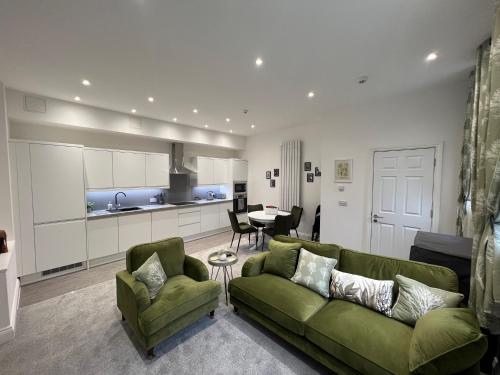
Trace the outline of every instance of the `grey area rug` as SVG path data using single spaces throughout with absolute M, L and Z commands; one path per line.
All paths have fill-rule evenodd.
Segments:
M 0 374 L 121 374 L 327 374 L 327 370 L 256 323 L 241 315 L 234 314 L 231 305 L 226 306 L 223 293 L 220 298 L 220 303 L 213 320 L 206 317 L 166 340 L 155 349 L 156 357 L 152 360 L 148 360 L 125 322 L 120 321 L 121 314 L 116 306 L 115 281 L 111 280 L 19 309 L 15 340 L 0 346 Z M 238 253 L 239 261 L 233 267 L 234 277 L 239 276 L 245 259 L 257 253 L 243 243 Z M 191 254 L 206 263 L 208 254 L 226 246 L 222 246 Z

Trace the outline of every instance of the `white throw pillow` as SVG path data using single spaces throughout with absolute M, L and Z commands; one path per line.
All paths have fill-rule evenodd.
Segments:
M 325 297 L 329 298 L 329 287 L 331 272 L 337 263 L 337 259 L 320 256 L 301 248 L 298 263 L 295 274 L 291 279 L 293 282 L 304 286 L 316 292 Z

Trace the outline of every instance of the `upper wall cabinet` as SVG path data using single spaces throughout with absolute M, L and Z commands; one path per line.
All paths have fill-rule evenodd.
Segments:
M 146 186 L 146 157 L 144 153 L 120 151 L 113 151 L 113 169 L 114 187 L 125 188 L 142 187 Z
M 229 183 L 228 179 L 229 165 L 229 160 L 227 159 L 213 159 L 214 167 L 213 178 L 215 183 L 218 184 L 224 184 Z
M 227 159 L 212 158 L 206 157 L 196 157 L 195 160 L 197 167 L 197 185 L 209 185 L 224 184 L 229 183 L 229 179 L 228 175 L 229 169 L 229 160 Z
M 169 171 L 170 167 L 169 156 L 168 154 L 151 154 L 147 153 L 145 157 L 146 157 L 146 185 L 149 187 L 169 187 Z
M 83 157 L 83 147 L 67 145 L 45 144 L 30 144 L 30 159 L 31 169 L 34 224 L 83 218 L 85 217 L 85 197 Z
M 245 160 L 240 160 L 232 159 L 231 162 L 231 167 L 232 181 L 247 181 L 248 175 L 248 162 Z
M 86 179 L 86 187 L 89 189 L 96 189 L 113 187 L 113 156 L 112 152 L 107 150 L 91 149 L 84 149 Z

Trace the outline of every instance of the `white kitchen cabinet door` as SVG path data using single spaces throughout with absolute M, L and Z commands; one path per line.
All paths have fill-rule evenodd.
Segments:
M 218 184 L 224 184 L 228 183 L 229 161 L 228 159 L 213 159 L 213 183 Z
M 210 185 L 214 183 L 214 161 L 212 158 L 198 157 L 197 160 L 197 185 Z
M 179 227 L 179 236 L 183 238 L 190 236 L 192 236 L 200 233 L 200 223 L 198 222 L 199 223 L 194 223 L 186 225 L 180 226 Z
M 146 154 L 146 185 L 150 187 L 169 187 L 169 171 L 170 167 L 169 156 L 168 154 Z
M 144 153 L 133 152 L 113 151 L 113 169 L 114 187 L 118 188 L 133 187 L 144 187 L 146 184 L 146 174 L 145 170 L 146 164 Z
M 86 246 L 86 231 L 85 220 L 71 221 L 34 225 L 35 237 L 36 261 L 36 270 L 39 272 L 63 266 L 85 261 L 87 259 Z
M 233 181 L 247 181 L 248 171 L 248 162 L 245 160 L 232 160 L 232 171 Z
M 201 233 L 210 231 L 218 229 L 220 226 L 220 222 L 219 209 L 217 204 L 206 205 L 201 207 L 201 225 L 200 227 Z
M 220 226 L 222 228 L 228 227 L 232 224 L 230 224 L 229 216 L 227 210 L 229 209 L 231 212 L 233 209 L 233 204 L 232 202 L 228 202 L 226 203 L 222 203 L 218 205 L 219 210 L 219 214 Z
M 83 147 L 46 144 L 30 144 L 30 154 L 32 185 L 34 224 L 76 219 L 85 217 L 85 193 L 84 182 Z
M 152 212 L 152 241 L 158 241 L 167 238 L 179 236 L 178 223 L 178 215 L 177 210 L 173 209 L 174 210 L 168 210 L 162 211 Z
M 90 189 L 113 188 L 113 165 L 112 152 L 107 150 L 84 149 L 84 154 L 85 166 L 86 188 Z
M 112 217 L 108 218 L 101 218 L 87 221 L 87 235 L 89 259 L 94 259 L 115 254 L 118 253 L 118 217 Z
M 144 213 L 142 214 L 136 214 L 121 216 L 118 217 L 119 236 L 119 251 L 122 252 L 127 250 L 132 246 L 151 242 L 151 213 Z

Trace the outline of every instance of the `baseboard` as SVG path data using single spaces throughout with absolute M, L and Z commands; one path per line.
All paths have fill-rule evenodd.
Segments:
M 16 282 L 14 296 L 14 300 L 11 308 L 10 317 L 10 325 L 1 329 L 0 330 L 0 345 L 1 345 L 11 340 L 15 337 L 15 330 L 17 319 L 17 314 L 19 305 L 20 297 L 20 283 L 19 279 L 16 279 Z

